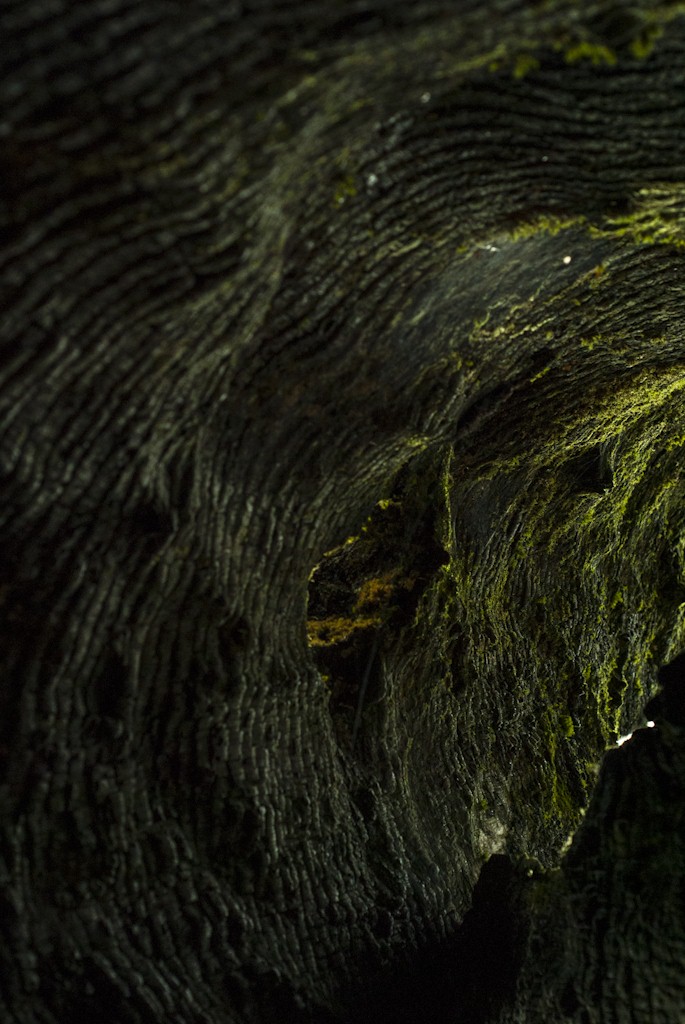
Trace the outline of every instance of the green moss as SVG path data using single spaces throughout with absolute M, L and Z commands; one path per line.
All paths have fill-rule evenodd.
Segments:
M 524 221 L 507 233 L 507 238 L 512 241 L 519 241 L 543 234 L 554 237 L 564 230 L 580 226 L 582 222 L 581 218 L 558 217 L 547 215 L 541 215 L 533 219 Z
M 685 388 L 685 368 L 637 371 L 629 383 L 592 391 L 571 417 L 561 408 L 524 457 L 500 454 L 466 483 L 457 458 L 444 480 L 451 524 L 444 532 L 452 558 L 443 571 L 441 586 L 452 591 L 452 602 L 443 597 L 439 629 L 448 633 L 451 618 L 466 638 L 459 665 L 481 687 L 495 686 L 513 721 L 530 730 L 530 740 L 506 724 L 494 740 L 484 730 L 480 742 L 483 757 L 497 760 L 500 747 L 521 748 L 522 785 L 536 796 L 539 813 L 521 827 L 540 837 L 541 819 L 547 834 L 563 835 L 575 826 L 594 780 L 593 766 L 620 732 L 635 721 L 653 687 L 665 636 L 681 636 L 685 626 L 685 605 L 665 623 L 663 583 L 658 563 L 660 546 L 644 538 L 660 538 L 670 515 L 676 529 L 683 487 L 675 470 L 657 487 L 651 467 L 667 450 L 666 424 L 672 424 Z M 609 481 L 584 493 L 585 457 L 601 447 L 609 464 Z M 609 353 L 621 352 L 622 337 L 598 334 L 577 343 L 579 352 L 604 348 Z M 685 437 L 683 430 L 673 450 L 674 468 Z M 483 531 L 474 524 L 487 516 Z M 502 697 L 503 680 L 509 691 Z
M 530 383 L 535 383 L 547 375 L 552 368 L 552 363 L 546 366 L 535 375 L 530 378 Z
M 413 435 L 405 439 L 404 443 L 406 447 L 415 451 L 424 451 L 429 445 L 431 440 L 429 437 Z
M 640 189 L 635 196 L 632 210 L 627 214 L 607 220 L 603 225 L 589 227 L 591 237 L 605 237 L 624 238 L 640 245 L 667 245 L 680 249 L 685 248 L 685 219 L 682 212 L 682 186 L 678 184 L 666 184 L 661 186 Z
M 573 797 L 565 777 L 555 770 L 551 790 L 551 803 L 549 809 L 549 817 L 557 821 L 562 830 L 566 831 L 576 826 L 580 816 L 580 810 L 577 800 Z
M 598 44 L 587 41 L 583 41 L 578 43 L 566 50 L 564 55 L 567 63 L 572 64 L 585 60 L 589 61 L 595 66 L 607 65 L 612 66 L 617 63 L 617 57 L 613 50 L 602 44 Z
M 518 80 L 522 79 L 532 72 L 539 69 L 540 65 L 540 61 L 535 57 L 529 54 L 521 54 L 515 60 L 513 72 L 513 77 Z
M 334 196 L 334 203 L 337 207 L 343 205 L 348 199 L 353 198 L 359 193 L 353 175 L 348 175 L 338 183 Z
M 431 651 L 431 665 L 408 664 L 401 651 L 401 686 L 416 713 L 431 717 L 437 737 L 458 731 L 463 757 L 479 771 L 485 764 L 503 780 L 500 791 L 486 790 L 491 806 L 478 806 L 484 790 L 475 789 L 473 810 L 482 812 L 484 832 L 501 826 L 536 853 L 560 846 L 579 820 L 594 783 L 596 765 L 620 732 L 637 721 L 666 646 L 685 634 L 685 602 L 664 613 L 663 582 L 658 565 L 660 539 L 671 516 L 674 532 L 679 524 L 682 489 L 676 469 L 685 440 L 685 429 L 671 430 L 685 390 L 685 367 L 673 365 L 655 371 L 634 369 L 632 379 L 591 386 L 574 409 L 550 402 L 544 423 L 524 426 L 530 442 L 525 452 L 497 441 L 476 469 L 482 450 L 419 454 L 402 490 L 403 518 L 414 522 L 413 491 L 439 508 L 433 528 L 450 561 L 435 571 L 409 625 L 414 648 Z M 587 321 L 569 331 L 563 361 L 614 358 L 626 340 L 599 321 L 596 335 Z M 610 478 L 585 491 L 588 459 L 600 446 Z M 497 310 L 480 329 L 484 341 L 497 329 L 516 339 L 516 315 L 505 325 Z M 465 728 L 476 708 L 498 710 L 474 735 Z M 658 457 L 672 460 L 666 483 L 655 487 L 652 460 Z M 543 345 L 548 324 L 543 313 L 535 329 Z M 385 603 L 382 580 L 373 578 L 380 605 Z M 537 375 L 554 391 L 557 367 L 554 376 Z M 429 680 L 419 696 L 416 680 Z M 587 288 L 592 269 L 580 281 Z M 685 562 L 685 533 L 680 562 Z M 376 610 L 373 601 L 362 612 Z
M 643 60 L 649 57 L 652 53 L 656 43 L 663 34 L 663 27 L 658 25 L 650 25 L 644 27 L 637 37 L 632 40 L 630 44 L 630 51 L 634 59 Z
M 575 734 L 575 730 L 573 721 L 570 715 L 566 714 L 560 717 L 559 722 L 563 735 L 568 739 L 572 738 Z
M 606 277 L 607 269 L 606 265 L 602 263 L 593 268 L 589 276 L 589 284 L 592 289 L 596 289 L 600 287 Z

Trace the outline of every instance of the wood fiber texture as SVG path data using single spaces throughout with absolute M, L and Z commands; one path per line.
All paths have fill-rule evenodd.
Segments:
M 378 1022 L 665 1024 L 685 1017 L 685 776 L 679 657 L 685 645 L 685 411 L 685 8 L 679 3 L 262 0 L 3 0 L 0 18 L 0 1017 L 9 1024 L 240 1024 Z M 620 736 L 642 725 L 652 697 L 656 725 L 607 755 Z

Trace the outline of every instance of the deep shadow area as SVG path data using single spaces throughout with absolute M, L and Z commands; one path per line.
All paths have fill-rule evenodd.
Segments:
M 345 1024 L 443 1024 L 450 1021 L 466 1024 L 483 1024 L 513 1000 L 519 967 L 519 953 L 525 945 L 523 918 L 519 911 L 523 879 L 506 855 L 494 855 L 484 864 L 474 890 L 472 904 L 461 925 L 449 936 L 427 944 L 393 968 L 376 972 L 365 989 L 347 1001 L 347 1010 L 343 1018 Z M 359 975 L 364 973 L 364 964 L 360 964 Z
M 685 727 L 685 653 L 679 655 L 671 662 L 660 669 L 658 676 L 661 687 L 661 691 L 646 705 L 645 714 L 648 720 L 654 721 L 657 725 L 666 723 L 679 728 Z

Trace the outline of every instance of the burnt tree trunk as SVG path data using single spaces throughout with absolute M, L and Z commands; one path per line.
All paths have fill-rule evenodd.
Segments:
M 685 647 L 684 475 L 685 21 L 680 4 L 538 2 L 167 0 L 6 1 L 0 9 L 0 659 L 0 1018 L 13 1024 L 270 1024 L 274 1022 L 415 1021 L 463 1024 L 669 1024 L 685 1017 L 685 717 L 679 655 Z M 605 756 L 605 752 L 648 718 L 657 724 Z

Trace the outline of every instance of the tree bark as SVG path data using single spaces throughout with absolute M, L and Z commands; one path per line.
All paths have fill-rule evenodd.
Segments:
M 0 1011 L 12 1024 L 149 1024 L 453 1020 L 465 1024 L 664 1024 L 684 1017 L 683 723 L 679 656 L 685 646 L 683 251 L 685 247 L 685 19 L 679 4 L 419 0 L 415 3 L 176 0 L 23 0 L 0 9 L 0 289 L 0 658 Z

